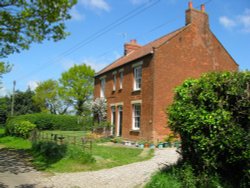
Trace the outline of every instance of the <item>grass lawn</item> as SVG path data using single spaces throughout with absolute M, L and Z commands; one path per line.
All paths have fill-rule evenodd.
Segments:
M 87 133 L 83 131 L 64 131 L 56 130 L 52 130 L 50 131 L 42 131 L 43 133 L 52 134 L 56 134 L 66 136 L 74 136 L 78 138 L 81 138 Z
M 108 146 L 100 145 L 97 143 L 93 143 L 92 151 L 87 150 L 85 151 L 82 150 L 81 146 L 77 146 L 69 145 L 66 153 L 64 157 L 57 161 L 48 165 L 43 164 L 42 158 L 34 155 L 34 164 L 39 164 L 41 169 L 52 172 L 71 172 L 84 171 L 97 170 L 106 168 L 110 168 L 131 163 L 145 160 L 150 159 L 153 155 L 153 150 L 144 150 L 137 148 L 130 148 L 118 146 Z M 0 145 L 7 148 L 20 149 L 24 149 L 32 154 L 31 149 L 32 145 L 29 140 L 25 140 L 21 138 L 6 136 L 1 136 L 4 132 L 2 128 L 0 131 Z M 82 137 L 84 133 L 81 131 L 55 131 L 54 134 L 77 136 Z M 88 157 L 93 158 L 92 162 L 89 162 Z M 51 131 L 48 132 L 51 133 Z
M 95 162 L 93 163 L 86 164 L 82 164 L 75 160 L 70 159 L 66 157 L 56 163 L 52 164 L 49 168 L 45 169 L 48 171 L 55 172 L 68 172 L 87 171 L 100 170 L 98 169 L 110 168 L 127 164 L 135 162 L 137 162 L 150 159 L 153 156 L 154 152 L 153 150 L 144 150 L 136 148 L 115 147 L 109 146 L 102 146 L 95 144 L 93 146 L 92 154 L 95 159 Z

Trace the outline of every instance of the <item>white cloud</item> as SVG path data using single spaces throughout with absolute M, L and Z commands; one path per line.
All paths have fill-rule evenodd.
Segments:
M 111 8 L 110 7 L 108 3 L 104 0 L 80 0 L 79 2 L 85 6 L 86 7 L 93 9 L 97 9 L 106 11 L 110 11 Z
M 81 14 L 77 9 L 75 5 L 70 11 L 70 14 L 72 18 L 70 19 L 77 21 L 85 20 L 83 19 L 85 18 L 83 14 Z
M 229 18 L 225 16 L 223 16 L 219 18 L 219 22 L 226 28 L 229 29 L 236 28 L 240 31 L 248 33 L 250 33 L 250 9 L 245 9 L 245 11 L 241 14 L 233 18 Z
M 236 25 L 235 21 L 225 16 L 223 16 L 219 18 L 219 20 L 222 25 L 227 28 L 231 28 L 235 26 L 236 26 Z
M 38 81 L 29 81 L 27 84 L 28 87 L 33 91 L 37 88 L 38 84 Z
M 238 16 L 238 20 L 241 25 L 242 23 L 243 28 L 242 30 L 246 32 L 250 32 L 250 9 L 246 9 L 244 13 L 243 14 Z

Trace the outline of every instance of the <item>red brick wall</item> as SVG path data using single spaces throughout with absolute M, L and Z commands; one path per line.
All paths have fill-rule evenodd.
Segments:
M 111 120 L 111 109 L 110 104 L 123 103 L 123 124 L 122 137 L 131 140 L 145 139 L 150 140 L 162 140 L 170 131 L 167 125 L 166 108 L 172 103 L 174 94 L 174 88 L 179 85 L 188 78 L 198 78 L 202 74 L 206 72 L 217 71 L 234 71 L 238 70 L 238 66 L 213 34 L 209 29 L 208 17 L 206 13 L 193 9 L 186 12 L 186 24 L 189 24 L 183 31 L 161 46 L 153 50 L 155 55 L 149 55 L 143 58 L 142 83 L 142 88 L 140 92 L 133 92 L 133 71 L 132 64 L 140 61 L 140 60 L 133 62 L 106 73 L 106 83 L 105 92 L 108 103 L 108 119 Z M 140 132 L 131 132 L 132 126 L 132 107 L 131 100 L 142 100 L 141 113 L 141 125 Z M 95 89 L 94 94 L 95 98 L 100 96 L 100 79 L 101 75 L 95 78 Z M 124 68 L 123 89 L 119 91 L 119 69 Z M 117 80 L 116 91 L 112 93 L 113 87 L 113 71 L 117 71 Z M 118 111 L 115 112 L 117 117 Z
M 128 64 L 106 73 L 95 78 L 95 87 L 94 94 L 95 98 L 100 96 L 100 77 L 106 75 L 105 95 L 107 99 L 108 103 L 108 120 L 111 121 L 111 104 L 123 103 L 123 121 L 122 138 L 130 140 L 136 140 L 144 138 L 145 139 L 152 139 L 152 131 L 153 95 L 152 85 L 153 83 L 152 71 L 153 61 L 151 61 L 152 57 L 149 55 L 143 59 L 142 72 L 142 82 L 141 91 L 133 92 L 133 69 L 132 64 L 142 61 L 140 60 Z M 135 132 L 131 131 L 132 129 L 132 106 L 131 101 L 135 100 L 142 100 L 141 109 L 141 126 L 139 132 Z M 119 71 L 121 68 L 124 69 L 123 74 L 123 89 L 119 90 L 120 77 Z M 116 90 L 117 91 L 113 92 L 113 71 L 117 71 L 117 75 Z M 118 119 L 118 108 L 116 108 L 116 122 Z M 116 130 L 114 133 L 116 134 Z
M 194 25 L 189 25 L 184 31 L 165 44 L 155 50 L 155 65 L 154 69 L 155 73 L 154 84 L 154 110 L 153 117 L 154 139 L 163 139 L 169 132 L 167 126 L 166 107 L 172 103 L 174 94 L 174 88 L 182 83 L 186 78 L 198 78 L 202 74 L 206 72 L 217 71 L 234 71 L 238 70 L 238 66 L 224 48 L 209 30 L 201 30 Z

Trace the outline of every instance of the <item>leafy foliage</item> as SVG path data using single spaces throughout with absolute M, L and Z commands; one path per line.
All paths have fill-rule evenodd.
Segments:
M 174 102 L 168 110 L 170 128 L 176 132 L 179 133 L 182 141 L 181 153 L 184 161 L 189 162 L 197 174 L 205 172 L 213 174 L 217 173 L 231 181 L 236 186 L 242 185 L 250 179 L 249 168 L 250 152 L 249 148 L 250 102 L 250 72 L 246 72 L 222 73 L 213 73 L 207 74 L 196 80 L 188 80 L 176 89 L 176 93 Z
M 40 106 L 37 106 L 33 99 L 34 94 L 33 90 L 32 92 L 29 88 L 27 90 L 23 92 L 21 91 L 16 91 L 15 94 L 15 100 L 14 111 L 14 115 L 19 115 L 28 114 L 37 113 L 41 111 L 39 107 Z M 9 115 L 10 115 L 11 107 L 12 96 L 6 96 L 0 98 L 0 123 L 6 123 L 6 120 Z
M 36 125 L 28 121 L 21 121 L 15 120 L 17 121 L 11 121 L 7 124 L 6 129 L 6 134 L 8 135 L 20 137 L 27 138 L 29 137 L 30 132 L 36 128 Z
M 97 118 L 99 123 L 102 122 L 106 121 L 107 117 L 107 102 L 105 98 L 96 98 L 91 104 L 91 108 L 94 114 Z
M 43 112 L 47 112 L 48 111 L 52 114 L 64 114 L 66 113 L 70 103 L 64 100 L 63 99 L 59 92 L 59 86 L 57 81 L 50 79 L 40 83 L 39 84 L 35 91 L 35 95 L 33 98 L 37 105 L 41 108 Z
M 58 145 L 57 143 L 49 141 L 40 141 L 38 142 L 34 142 L 32 145 L 32 150 L 33 154 L 36 159 L 35 161 L 35 165 L 41 169 L 45 168 L 54 163 L 58 161 L 64 157 L 66 153 L 67 149 L 67 145 Z
M 9 55 L 24 49 L 28 49 L 30 44 L 33 42 L 41 42 L 45 39 L 52 39 L 56 41 L 60 40 L 66 37 L 65 26 L 64 21 L 70 18 L 69 10 L 76 2 L 76 0 L 59 0 L 55 1 L 45 0 L 5 0 L 0 2 L 0 27 L 1 25 L 0 34 L 0 58 L 6 57 Z
M 37 126 L 38 129 L 43 130 L 82 130 L 84 126 L 85 127 L 88 127 L 87 128 L 92 126 L 92 118 L 81 118 L 81 121 L 78 120 L 80 119 L 76 116 L 64 115 L 56 115 L 43 113 L 39 113 L 37 114 L 30 114 L 18 116 L 13 117 L 9 118 L 7 125 L 13 121 L 21 121 L 21 120 L 25 121 L 29 121 Z
M 60 92 L 64 94 L 64 99 L 71 102 L 75 109 L 77 115 L 87 115 L 82 113 L 88 110 L 86 104 L 91 98 L 93 94 L 94 84 L 94 71 L 91 67 L 86 65 L 87 64 L 83 64 L 81 65 L 75 65 L 66 72 L 62 73 L 60 80 L 59 78 L 60 88 Z

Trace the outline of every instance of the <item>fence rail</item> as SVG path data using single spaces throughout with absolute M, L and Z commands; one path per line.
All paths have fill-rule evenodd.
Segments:
M 91 151 L 92 151 L 93 139 L 84 137 L 64 135 L 62 134 L 49 133 L 38 131 L 36 130 L 31 133 L 31 137 L 30 137 L 32 141 L 49 141 L 54 142 L 61 145 L 64 144 L 68 144 L 81 146 L 84 149 L 88 149 Z

